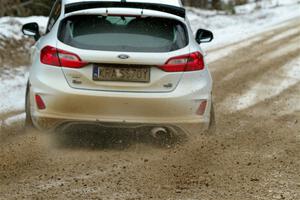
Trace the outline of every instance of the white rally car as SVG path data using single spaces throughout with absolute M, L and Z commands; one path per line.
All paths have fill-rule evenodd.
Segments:
M 194 37 L 181 1 L 175 0 L 154 0 L 150 2 L 146 0 L 110 0 L 106 1 L 98 0 L 57 0 L 54 5 L 49 18 L 49 22 L 45 33 L 41 36 L 37 23 L 30 23 L 23 26 L 22 30 L 24 34 L 34 37 L 37 42 L 32 49 L 32 62 L 26 96 L 26 126 L 32 126 L 44 130 L 54 130 L 67 127 L 71 124 L 93 124 L 97 126 L 125 126 L 134 128 L 143 126 L 148 127 L 155 132 L 166 132 L 174 130 L 197 133 L 201 132 L 203 127 L 209 128 L 214 121 L 212 101 L 212 79 L 204 59 L 199 43 L 210 42 L 213 38 L 211 31 L 200 29 Z

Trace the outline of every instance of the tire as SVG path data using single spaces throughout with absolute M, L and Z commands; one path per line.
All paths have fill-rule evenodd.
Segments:
M 35 127 L 33 123 L 31 115 L 30 102 L 30 85 L 28 81 L 27 85 L 25 99 L 25 115 L 26 113 L 25 121 L 25 128 L 26 132 L 28 130 L 35 130 Z

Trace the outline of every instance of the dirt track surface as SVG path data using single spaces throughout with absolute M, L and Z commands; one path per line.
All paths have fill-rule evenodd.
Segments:
M 300 199 L 300 110 L 299 106 L 300 92 L 300 85 L 297 80 L 280 91 L 274 92 L 266 86 L 273 85 L 286 78 L 280 70 L 292 60 L 300 57 L 300 24 L 297 20 L 287 23 L 278 28 L 260 35 L 250 43 L 246 41 L 226 47 L 235 49 L 225 57 L 216 60 L 210 64 L 214 80 L 214 95 L 217 124 L 217 131 L 213 134 L 202 134 L 188 137 L 187 141 L 174 145 L 160 145 L 145 140 L 140 136 L 122 133 L 100 134 L 90 131 L 81 134 L 51 135 L 36 133 L 23 133 L 21 121 L 0 129 L 0 199 L 132 199 L 237 200 L 264 200 L 279 199 L 296 200 Z M 258 83 L 262 86 L 255 101 L 246 106 L 232 105 Z M 293 28 L 299 29 L 296 34 L 270 42 L 270 38 Z M 208 53 L 213 54 L 223 49 L 218 49 Z M 1 118 L 14 114 L 6 113 Z M 233 47 L 239 45 L 239 49 Z

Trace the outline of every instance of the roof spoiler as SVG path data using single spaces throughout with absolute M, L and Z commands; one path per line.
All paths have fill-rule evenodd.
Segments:
M 184 18 L 186 17 L 186 12 L 184 8 L 180 7 L 163 4 L 151 3 L 147 3 L 129 2 L 123 1 L 119 2 L 101 1 L 96 2 L 94 1 L 85 1 L 83 2 L 74 3 L 66 4 L 65 7 L 65 13 L 75 12 L 76 11 L 88 9 L 99 8 L 136 8 L 154 10 L 164 12 L 178 16 Z

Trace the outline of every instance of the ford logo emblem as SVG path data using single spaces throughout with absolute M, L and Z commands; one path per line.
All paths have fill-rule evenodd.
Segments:
M 118 56 L 118 58 L 123 59 L 128 59 L 129 57 L 129 56 L 125 54 L 122 54 Z

